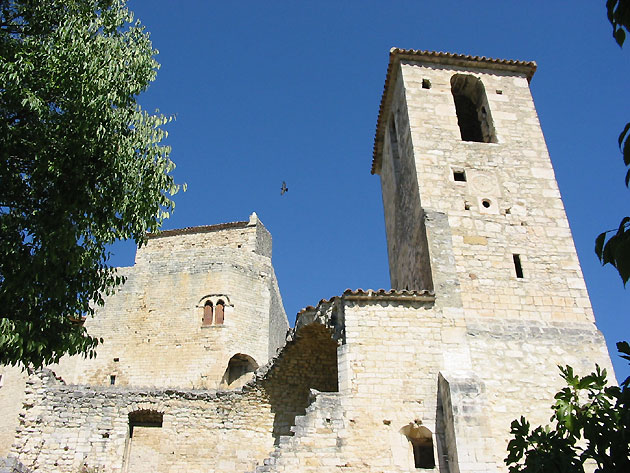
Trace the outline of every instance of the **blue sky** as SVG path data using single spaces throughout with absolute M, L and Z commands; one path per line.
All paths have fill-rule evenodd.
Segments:
M 626 81 L 630 74 L 630 43 L 624 51 L 614 44 L 602 1 L 548 2 L 464 1 L 243 1 L 238 2 L 130 0 L 129 5 L 151 34 L 162 67 L 155 82 L 139 100 L 145 108 L 177 116 L 167 128 L 178 182 L 188 184 L 188 192 L 176 195 L 176 210 L 165 229 L 243 220 L 254 210 L 274 236 L 274 264 L 290 321 L 301 308 L 341 293 L 347 288 L 390 288 L 379 177 L 369 174 L 375 124 L 391 47 L 445 51 L 490 57 L 537 61 L 538 69 L 531 86 L 599 326 L 606 336 L 620 380 L 630 375 L 630 369 L 615 355 L 614 342 L 630 338 L 629 293 L 613 269 L 601 267 L 592 250 L 597 233 L 615 227 L 628 211 L 629 192 L 623 185 L 625 170 L 615 140 L 630 116 Z M 133 244 L 116 244 L 113 265 L 133 264 Z M 289 193 L 280 197 L 281 181 L 287 181 Z

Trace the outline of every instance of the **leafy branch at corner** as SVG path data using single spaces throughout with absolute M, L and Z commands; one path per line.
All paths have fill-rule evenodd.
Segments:
M 583 377 L 576 376 L 570 366 L 559 369 L 568 386 L 556 394 L 551 421 L 556 425 L 532 428 L 524 417 L 511 423 L 512 440 L 508 443 L 508 456 L 505 460 L 510 473 L 585 473 L 584 465 L 591 465 L 596 473 L 624 473 L 630 471 L 630 376 L 619 386 L 607 386 L 606 371 L 596 366 L 595 372 Z M 612 264 L 618 271 L 625 285 L 630 277 L 630 217 L 624 217 L 617 229 L 602 233 L 597 237 L 595 251 L 603 264 Z M 608 18 L 613 28 L 613 36 L 618 44 L 622 47 L 630 27 L 630 0 L 607 0 L 606 5 Z M 618 137 L 625 165 L 630 168 L 630 122 Z M 630 361 L 630 345 L 626 342 L 618 342 L 617 346 L 622 358 Z M 630 185 L 630 169 L 625 178 L 626 187 Z
M 562 376 L 567 383 L 566 387 L 556 394 L 551 421 L 556 423 L 553 428 L 540 426 L 530 431 L 530 425 L 524 417 L 512 422 L 511 427 L 512 440 L 508 444 L 508 456 L 505 461 L 509 465 L 509 473 L 584 473 L 584 463 L 596 464 L 596 472 L 630 472 L 630 377 L 618 386 L 608 386 L 606 378 L 606 371 L 596 367 L 596 371 L 584 377 L 577 377 L 570 366 L 561 369 Z M 625 360 L 630 360 L 630 347 L 627 342 L 621 342 L 616 345 Z
M 65 354 L 93 355 L 99 340 L 89 335 L 79 320 L 94 313 L 94 304 L 103 304 L 103 297 L 124 281 L 108 264 L 107 245 L 117 240 L 130 238 L 142 245 L 148 232 L 156 231 L 175 205 L 171 199 L 178 189 L 171 174 L 174 164 L 168 159 L 170 148 L 160 144 L 166 133 L 161 128 L 170 118 L 146 113 L 135 101 L 154 79 L 159 66 L 148 35 L 125 7 L 124 0 L 0 0 L 0 363 L 38 366 L 56 361 Z
M 630 217 L 624 217 L 616 229 L 603 232 L 596 238 L 595 251 L 603 265 L 611 263 L 617 270 L 625 285 L 630 278 Z M 613 28 L 613 36 L 620 47 L 625 43 L 626 33 L 630 27 L 630 0 L 607 0 L 606 5 L 608 18 Z M 630 168 L 630 121 L 625 126 L 618 139 L 618 143 L 622 152 L 624 164 Z M 625 181 L 626 186 L 630 186 L 630 169 L 626 172 Z

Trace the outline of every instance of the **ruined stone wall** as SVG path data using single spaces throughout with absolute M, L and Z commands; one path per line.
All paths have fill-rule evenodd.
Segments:
M 273 447 L 271 407 L 259 390 L 215 392 L 211 391 L 148 389 L 144 390 L 109 387 L 65 386 L 46 376 L 29 380 L 23 422 L 16 443 L 15 453 L 21 463 L 34 472 L 58 473 L 76 473 L 83 465 L 109 472 L 133 471 L 138 473 L 183 472 L 189 473 L 228 472 L 242 472 L 253 468 Z M 162 415 L 162 427 L 136 426 L 130 439 L 129 414 L 140 411 L 151 411 Z
M 143 388 L 122 386 L 68 385 L 48 369 L 28 379 L 21 421 L 12 455 L 31 472 L 76 473 L 83 465 L 109 472 L 215 472 L 239 473 L 255 469 L 283 439 L 292 436 L 297 416 L 303 415 L 310 402 L 309 393 L 312 388 L 332 393 L 337 391 L 337 341 L 332 338 L 330 329 L 318 324 L 312 324 L 291 333 L 290 341 L 271 363 L 257 371 L 253 379 L 240 390 L 199 390 L 176 388 Z M 160 415 L 160 426 L 132 422 L 136 413 L 145 421 Z
M 120 274 L 127 277 L 127 283 L 115 294 L 106 298 L 105 307 L 97 307 L 95 317 L 85 321 L 90 335 L 103 338 L 95 359 L 66 359 L 53 369 L 69 382 L 76 384 L 202 388 L 218 388 L 224 376 L 230 358 L 237 354 L 248 355 L 259 366 L 265 364 L 283 342 L 288 324 L 270 258 L 270 238 L 265 230 L 256 230 L 263 226 L 256 221 L 249 227 L 246 221 L 240 226 L 205 231 L 169 234 L 153 237 L 138 253 L 135 266 L 120 269 Z M 207 299 L 216 307 L 218 300 L 225 302 L 224 323 L 205 326 L 202 322 L 204 306 Z
M 392 103 L 384 112 L 385 119 L 402 107 L 407 107 L 417 181 L 423 208 L 429 218 L 446 219 L 440 230 L 450 233 L 447 252 L 437 241 L 435 232 L 428 228 L 433 278 L 456 283 L 446 292 L 435 289 L 438 297 L 460 297 L 467 314 L 471 316 L 556 320 L 593 321 L 593 315 L 562 203 L 525 74 L 485 68 L 483 64 L 464 68 L 447 64 L 425 63 L 403 60 L 398 78 L 403 82 L 404 94 L 395 89 L 391 91 Z M 497 140 L 496 144 L 461 140 L 450 79 L 456 74 L 471 75 L 480 79 L 484 86 Z M 454 273 L 448 274 L 436 259 L 442 253 L 453 260 Z M 517 277 L 513 258 L 515 254 L 520 256 L 523 278 Z M 383 170 L 388 169 L 389 154 L 383 153 Z M 396 213 L 389 199 L 385 214 Z M 456 180 L 455 172 L 464 173 L 466 181 Z M 390 263 L 405 268 L 390 254 Z M 428 81 L 431 87 L 423 87 L 423 81 Z
M 265 375 L 261 385 L 268 396 L 274 415 L 273 435 L 277 444 L 281 437 L 292 435 L 291 428 L 294 424 L 296 416 L 303 415 L 309 403 L 309 393 L 311 389 L 327 392 L 338 392 L 337 359 L 337 342 L 332 339 L 330 331 L 318 324 L 312 324 L 293 334 L 294 338 L 288 343 Z

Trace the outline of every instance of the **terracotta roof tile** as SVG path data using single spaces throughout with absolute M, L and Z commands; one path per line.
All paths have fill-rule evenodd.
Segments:
M 535 73 L 537 66 L 535 62 L 489 58 L 482 56 L 474 56 L 443 52 L 408 49 L 392 48 L 390 52 L 390 56 L 384 88 L 379 108 L 375 137 L 371 173 L 375 175 L 380 169 L 380 156 L 382 149 L 384 119 L 383 115 L 387 107 L 389 84 L 395 82 L 397 71 L 396 67 L 400 61 L 404 59 L 426 63 L 446 64 L 465 67 L 495 69 L 524 74 L 529 82 Z

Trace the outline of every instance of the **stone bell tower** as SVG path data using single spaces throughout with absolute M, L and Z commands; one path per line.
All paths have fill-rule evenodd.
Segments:
M 555 177 L 529 87 L 536 68 L 536 63 L 415 50 L 392 49 L 377 124 L 372 172 L 381 176 L 392 288 L 402 292 L 430 290 L 435 294 L 434 305 L 411 314 L 396 337 L 409 337 L 408 344 L 423 356 L 410 366 L 390 370 L 396 373 L 413 373 L 414 379 L 428 379 L 421 401 L 427 408 L 418 415 L 436 438 L 435 458 L 441 472 L 503 472 L 510 422 L 524 414 L 532 424 L 548 424 L 554 394 L 564 385 L 556 365 L 570 365 L 581 374 L 592 372 L 596 363 L 613 373 L 605 342 L 595 325 L 593 313 Z M 383 313 L 379 322 L 384 328 L 400 324 L 391 312 Z M 426 332 L 438 326 L 439 336 Z M 409 400 L 421 397 L 414 393 L 409 393 Z
M 394 49 L 379 117 L 372 172 L 381 175 L 392 286 L 398 289 L 434 289 L 437 297 L 462 306 L 468 316 L 495 317 L 557 321 L 593 321 L 593 315 L 568 223 L 528 84 L 537 68 L 535 63 L 474 57 L 442 53 Z

